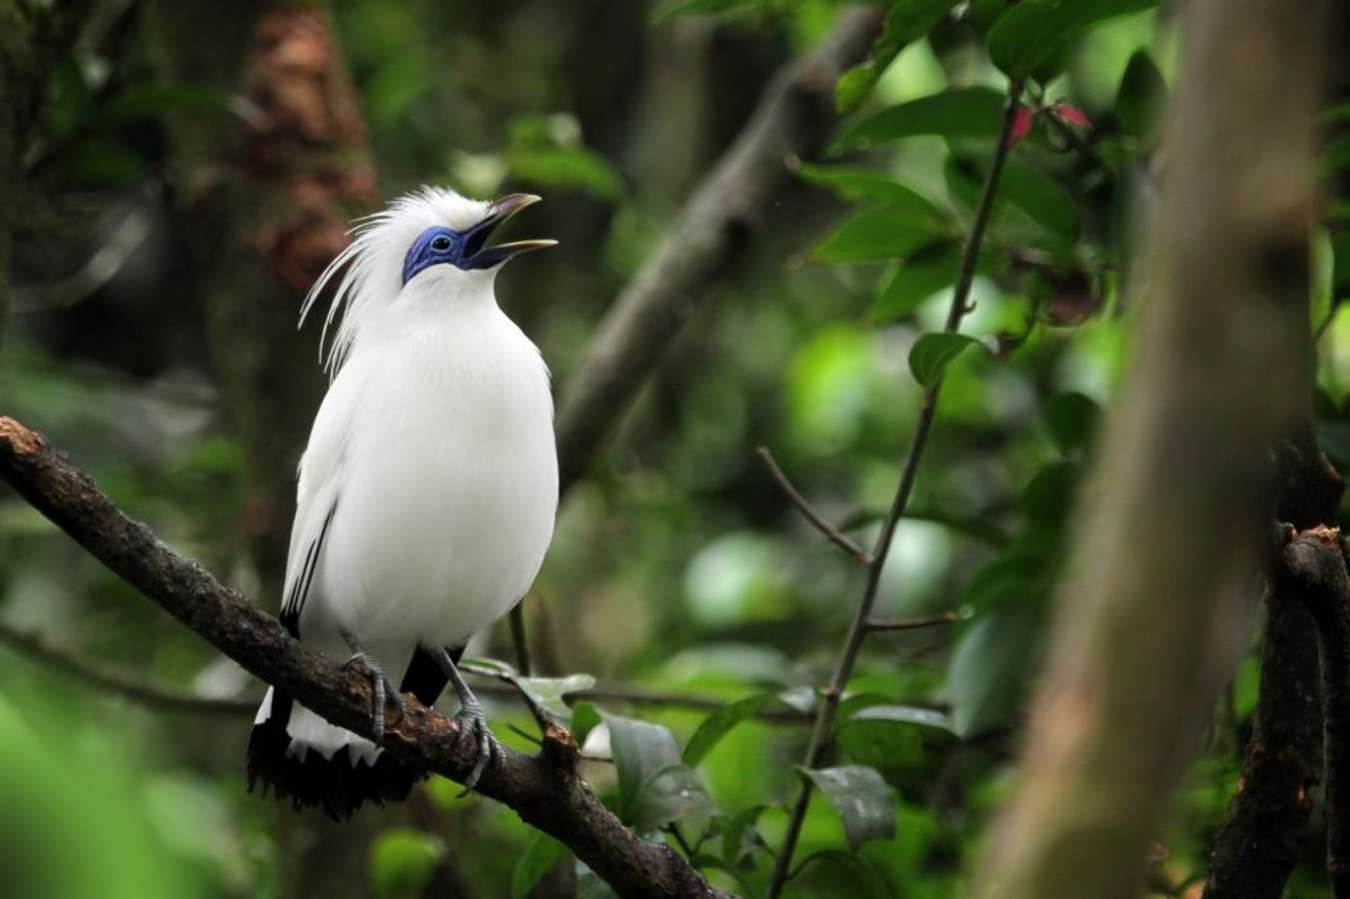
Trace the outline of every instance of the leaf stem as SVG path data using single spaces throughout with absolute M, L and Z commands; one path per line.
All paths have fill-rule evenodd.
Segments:
M 818 767 L 823 757 L 839 702 L 851 675 L 864 639 L 870 629 L 869 622 L 894 533 L 907 505 L 936 412 L 942 381 L 940 376 L 925 391 L 924 402 L 892 504 L 874 546 L 866 584 L 830 686 L 826 689 L 812 729 L 804 764 L 807 769 Z M 985 180 L 973 223 L 965 245 L 951 304 L 945 324 L 945 332 L 955 333 L 968 309 L 968 299 L 999 180 L 1011 147 L 1011 135 L 1023 88 L 1022 81 L 1012 81 L 1008 88 L 1008 98 L 999 139 Z M 785 886 L 811 794 L 810 779 L 805 779 L 791 811 L 788 827 L 767 894 L 767 899 L 777 899 Z

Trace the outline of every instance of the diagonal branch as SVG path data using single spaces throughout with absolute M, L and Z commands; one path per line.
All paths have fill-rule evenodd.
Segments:
M 788 159 L 813 157 L 825 145 L 837 118 L 834 103 L 834 84 L 841 73 L 863 60 L 882 26 L 882 12 L 873 6 L 846 11 L 833 32 L 813 52 L 789 63 L 775 75 L 745 129 L 696 189 L 667 237 L 617 298 L 598 327 L 583 359 L 565 384 L 556 424 L 562 494 L 587 472 L 593 460 L 698 306 L 709 297 L 719 276 L 740 257 L 789 171 Z M 531 670 L 524 620 L 524 602 L 509 613 L 519 668 L 528 674 Z
M 216 580 L 197 563 L 173 553 L 146 526 L 123 515 L 89 478 L 47 445 L 41 437 L 13 419 L 0 417 L 0 477 L 116 574 L 255 675 L 283 689 L 331 722 L 368 737 L 372 734 L 369 706 L 373 699 L 367 678 L 299 645 L 277 621 Z M 560 840 L 624 897 L 724 897 L 670 847 L 639 841 L 574 772 L 578 749 L 565 730 L 550 727 L 538 758 L 504 748 L 500 764 L 488 767 L 477 790 L 511 807 L 523 820 Z M 395 756 L 461 782 L 471 771 L 476 751 L 472 734 L 464 740 L 461 725 L 410 700 L 407 714 L 387 711 L 385 745 Z
M 780 467 L 767 447 L 758 447 L 757 453 L 780 488 L 802 515 L 828 539 L 862 566 L 870 566 L 873 556 L 833 525 L 800 493 Z
M 863 59 L 880 29 L 883 14 L 872 6 L 847 11 L 832 34 L 812 53 L 790 63 L 775 76 L 748 125 L 689 199 L 671 233 L 623 291 L 600 324 L 586 356 L 568 380 L 558 414 L 558 442 L 563 492 L 585 473 L 608 434 L 616 428 L 652 370 L 701 303 L 706 302 L 718 277 L 742 254 L 752 233 L 764 219 L 774 193 L 789 175 L 788 159 L 813 157 L 823 147 L 835 124 L 834 83 L 840 74 Z

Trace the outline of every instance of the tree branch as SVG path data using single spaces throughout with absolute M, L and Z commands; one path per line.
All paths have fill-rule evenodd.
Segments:
M 585 358 L 569 378 L 560 405 L 557 430 L 563 492 L 587 470 L 602 443 L 617 425 L 644 383 L 701 302 L 708 300 L 717 279 L 739 257 L 770 206 L 774 192 L 789 174 L 788 158 L 811 158 L 823 147 L 835 124 L 834 85 L 839 74 L 864 58 L 881 27 L 882 12 L 870 7 L 846 11 L 832 34 L 812 53 L 791 63 L 775 76 L 748 125 L 690 197 L 670 234 L 619 296 L 599 326 Z
M 1225 824 L 1215 842 L 1203 899 L 1279 899 L 1301 854 L 1301 842 L 1313 805 L 1311 793 L 1322 778 L 1322 710 L 1319 653 L 1316 625 L 1309 612 L 1307 599 L 1284 573 L 1284 563 L 1277 552 L 1271 562 L 1262 653 L 1259 701 L 1244 755 L 1242 775 Z M 1296 436 L 1276 449 L 1280 478 L 1276 518 L 1302 530 L 1334 522 L 1344 485 L 1340 477 L 1318 450 L 1310 427 L 1305 425 Z
M 1350 584 L 1339 529 L 1320 527 L 1292 533 L 1282 555 L 1285 585 L 1303 599 L 1316 622 L 1320 650 L 1324 720 L 1325 810 L 1327 829 L 1327 867 L 1336 899 L 1350 898 Z
M 864 639 L 872 628 L 869 622 L 896 527 L 903 516 L 917 476 L 918 469 L 936 413 L 942 382 L 940 378 L 926 389 L 923 405 L 891 507 L 878 535 L 871 556 L 866 584 L 831 685 L 825 692 L 814 724 L 804 762 L 807 769 L 818 767 L 823 757 L 836 711 L 847 685 Z M 1022 91 L 1022 82 L 1010 82 L 1000 135 L 984 184 L 974 219 L 964 247 L 961 264 L 945 326 L 947 332 L 956 332 L 969 308 L 968 299 L 999 180 L 1011 146 L 1011 136 Z M 776 857 L 774 873 L 767 895 L 771 899 L 778 897 L 790 876 L 792 859 L 811 796 L 811 781 L 805 778 L 792 808 L 782 849 Z
M 372 732 L 369 710 L 373 699 L 368 678 L 299 645 L 276 620 L 225 587 L 199 565 L 172 552 L 144 525 L 123 515 L 86 475 L 76 469 L 35 433 L 13 419 L 0 417 L 0 475 L 24 498 L 128 583 L 261 679 L 278 686 L 333 723 L 369 738 Z M 639 841 L 575 774 L 577 747 L 565 730 L 550 727 L 538 757 L 529 757 L 504 747 L 500 763 L 488 767 L 477 790 L 511 807 L 523 820 L 557 838 L 622 895 L 637 897 L 722 897 L 685 860 L 667 846 Z M 474 737 L 464 734 L 460 723 L 425 708 L 410 697 L 407 715 L 386 708 L 385 747 L 403 760 L 459 781 L 469 774 L 476 753 Z
M 813 156 L 825 145 L 836 120 L 833 89 L 838 76 L 865 57 L 881 28 L 884 14 L 874 7 L 846 11 L 832 34 L 811 54 L 796 60 L 777 72 L 745 129 L 694 191 L 662 245 L 645 262 L 605 315 L 580 364 L 567 380 L 556 423 L 562 495 L 585 474 L 608 435 L 616 429 L 645 382 L 701 302 L 709 296 L 719 276 L 742 254 L 778 186 L 788 175 L 787 159 Z M 511 611 L 510 620 L 520 670 L 531 669 L 522 602 Z
M 1317 107 L 1330 10 L 1327 0 L 1303 5 L 1296 17 L 1278 0 L 1203 0 L 1182 5 L 1183 61 L 1167 138 L 1168 176 L 1160 215 L 1146 224 L 1154 249 L 1127 374 L 1105 424 L 1090 486 L 1082 491 L 1074 543 L 1058 592 L 1057 616 L 1022 748 L 1018 786 L 990 830 L 971 896 L 1019 899 L 1066 895 L 1111 899 L 1136 897 L 1185 764 L 1198 749 L 1215 700 L 1244 649 L 1254 583 L 1268 549 L 1263 533 L 1277 489 L 1269 450 L 1299 424 L 1312 388 L 1308 312 L 1308 235 L 1315 213 Z

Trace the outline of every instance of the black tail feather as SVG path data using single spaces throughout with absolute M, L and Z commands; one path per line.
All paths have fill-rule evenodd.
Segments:
M 294 704 L 291 697 L 278 689 L 274 689 L 269 718 L 253 726 L 247 750 L 247 774 L 250 793 L 260 781 L 264 797 L 270 790 L 278 799 L 289 800 L 297 810 L 310 806 L 320 806 L 335 820 L 346 820 L 366 802 L 381 803 L 405 800 L 414 785 L 425 777 L 426 773 L 403 763 L 388 752 L 381 753 L 372 766 L 359 758 L 354 765 L 346 747 L 327 759 L 312 749 L 300 757 L 286 754 L 290 743 L 287 727 Z M 411 692 L 425 705 L 433 705 L 448 681 L 433 656 L 419 648 L 413 656 L 401 685 L 402 692 Z M 462 648 L 451 653 L 456 662 L 463 652 Z

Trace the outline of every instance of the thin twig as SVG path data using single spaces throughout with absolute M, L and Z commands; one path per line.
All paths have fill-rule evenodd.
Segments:
M 868 619 L 865 624 L 866 630 L 874 632 L 907 631 L 926 628 L 953 623 L 960 620 L 961 614 L 955 611 L 948 611 L 937 615 L 925 617 L 905 619 Z
M 830 687 L 825 692 L 812 731 L 804 763 L 807 769 L 819 766 L 827 745 L 835 714 L 864 640 L 894 533 L 908 502 L 936 412 L 942 382 L 939 377 L 928 389 L 892 505 L 874 546 L 867 582 Z M 945 326 L 946 332 L 956 332 L 968 308 L 968 299 L 999 179 L 1010 149 L 1010 138 L 1022 90 L 1022 82 L 1010 82 L 1002 127 L 967 241 Z M 777 858 L 767 897 L 773 899 L 780 895 L 788 878 L 794 853 L 810 798 L 810 783 L 805 778 L 790 816 L 782 850 Z
M 795 487 L 777 463 L 769 449 L 762 446 L 757 448 L 756 452 L 780 488 L 800 513 L 828 539 L 864 567 L 871 565 L 872 556 L 854 541 L 825 519 Z
M 37 635 L 23 633 L 0 623 L 0 642 L 20 652 L 31 659 L 104 691 L 117 693 L 142 704 L 167 711 L 222 715 L 252 715 L 256 710 L 258 701 L 205 697 L 154 685 L 91 663 L 73 654 L 57 650 L 49 646 Z

